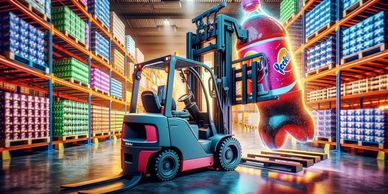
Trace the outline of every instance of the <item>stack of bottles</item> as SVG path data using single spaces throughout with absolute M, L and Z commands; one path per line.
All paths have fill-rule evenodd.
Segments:
M 27 65 L 31 65 L 36 68 L 42 71 L 46 71 L 45 52 L 45 36 L 44 32 L 40 30 L 29 24 L 11 12 L 0 13 L 0 21 L 2 25 L 0 27 L 0 47 L 4 54 L 13 56 L 14 59 Z
M 372 108 L 368 109 L 357 109 L 341 110 L 340 121 L 341 119 L 340 138 L 343 140 L 358 141 L 370 143 L 374 143 L 383 144 L 387 142 L 388 135 L 387 131 L 388 117 L 388 111 L 383 109 L 377 108 Z
M 49 102 L 48 98 L 40 97 L 0 91 L 0 136 L 1 144 L 8 141 L 47 138 L 49 133 Z
M 85 41 L 86 49 L 87 49 L 89 50 L 90 36 L 89 24 L 85 22 Z
M 118 98 L 122 98 L 122 83 L 119 81 L 112 78 L 111 81 L 111 88 L 110 95 L 113 96 L 117 97 Z
M 360 1 L 361 0 L 342 0 L 343 7 L 343 11 L 347 10 L 347 9 L 356 3 Z
M 113 68 L 117 70 L 119 72 L 123 74 L 124 74 L 124 62 L 125 64 L 124 56 L 120 51 L 114 48 L 113 50 L 112 48 L 112 60 Z
M 92 108 L 91 113 L 92 111 L 92 123 L 91 121 L 92 127 L 92 132 L 93 134 L 104 133 L 109 133 L 109 109 L 110 108 L 93 105 Z
M 99 19 L 109 30 L 110 27 L 110 1 L 108 0 L 88 0 L 88 12 Z
M 336 53 L 336 41 L 334 37 L 335 36 L 328 36 L 328 37 L 324 39 L 320 42 L 307 49 L 307 71 L 314 71 L 321 68 L 326 66 L 333 65 L 336 63 L 336 57 L 335 59 Z
M 298 0 L 282 0 L 280 4 L 280 21 L 284 23 L 286 21 L 294 15 L 298 10 Z
M 315 122 L 316 135 L 317 137 L 330 138 L 334 139 L 336 134 L 336 114 L 335 110 L 331 109 L 327 110 L 317 110 L 311 111 L 311 113 Z
M 92 68 L 91 71 L 91 81 L 90 86 L 91 88 L 99 90 L 108 94 L 109 94 L 109 75 L 96 68 Z
M 50 18 L 51 14 L 51 0 L 26 0 L 30 5 L 41 13 L 45 15 L 46 17 Z
M 144 55 L 140 50 L 139 48 L 136 48 L 136 59 L 137 63 L 145 62 L 144 61 Z
M 122 130 L 123 121 L 125 113 L 124 111 L 112 110 L 111 115 L 111 124 L 112 132 L 115 133 L 121 132 Z
M 110 29 L 112 34 L 118 41 L 124 45 L 125 43 L 125 25 L 117 15 L 116 13 L 112 11 L 110 17 L 110 21 L 111 25 Z
M 386 17 L 383 10 L 380 12 L 367 18 L 355 25 L 343 30 L 343 46 L 342 55 L 345 57 L 351 55 L 369 48 L 386 42 L 385 38 L 387 25 L 385 19 L 386 21 Z
M 101 34 L 96 31 L 92 31 L 91 36 L 91 50 L 104 58 L 109 61 L 110 51 L 109 41 L 102 36 Z
M 61 6 L 63 7 L 58 7 L 53 9 L 52 12 L 52 21 L 56 29 L 60 31 L 68 34 L 82 43 L 85 44 L 85 22 L 75 13 L 68 7 L 66 6 Z
M 319 4 L 312 10 L 306 14 L 306 37 L 309 37 L 313 34 L 318 31 L 325 26 L 326 26 L 335 22 L 336 5 L 334 0 L 324 0 Z
M 79 135 L 84 135 L 88 134 L 88 106 L 86 103 L 82 103 L 69 100 L 62 100 L 64 99 L 54 102 L 53 109 L 53 136 L 56 137 L 68 136 Z
M 53 64 L 53 73 L 58 77 L 64 79 L 73 79 L 87 85 L 89 84 L 89 71 L 88 66 L 84 64 L 76 59 L 72 58 L 68 59 L 56 60 Z
M 136 56 L 136 48 L 134 39 L 129 35 L 126 35 L 126 49 L 128 53 L 134 57 Z

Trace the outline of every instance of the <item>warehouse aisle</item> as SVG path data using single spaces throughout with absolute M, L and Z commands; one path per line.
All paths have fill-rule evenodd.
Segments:
M 294 193 L 387 193 L 388 175 L 385 167 L 388 163 L 383 161 L 378 161 L 374 158 L 369 158 L 342 153 L 338 155 L 332 152 L 330 158 L 311 167 L 306 170 L 296 174 L 290 174 L 264 170 L 257 170 L 240 167 L 235 172 L 201 171 L 197 173 L 191 173 L 179 177 L 172 181 L 162 183 L 147 179 L 140 185 L 133 189 L 130 193 L 233 193 L 279 193 L 283 192 Z M 28 190 L 34 193 L 57 193 L 61 184 L 112 175 L 120 172 L 119 161 L 120 141 L 115 142 L 104 142 L 97 145 L 66 148 L 64 155 L 57 152 L 47 153 L 42 153 L 26 156 L 14 157 L 10 163 L 1 162 L 2 168 L 0 175 L 0 193 L 20 193 Z M 244 139 L 245 145 L 250 142 L 254 145 L 256 139 L 254 130 L 236 130 L 236 135 L 240 140 Z M 310 148 L 300 144 L 296 145 L 306 150 Z M 286 147 L 293 146 L 290 142 Z

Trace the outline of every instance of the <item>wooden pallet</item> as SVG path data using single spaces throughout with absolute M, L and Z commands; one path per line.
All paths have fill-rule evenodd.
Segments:
M 110 96 L 113 98 L 117 100 L 121 100 L 123 99 L 115 96 Z
M 73 35 L 68 32 L 64 32 L 64 35 L 75 41 L 76 43 L 81 45 L 86 48 L 86 44 L 82 42 L 77 38 L 73 36 Z
M 280 161 L 274 161 L 266 159 L 253 158 L 249 157 L 243 157 L 242 156 L 240 165 L 246 166 L 249 167 L 258 167 L 271 169 L 276 170 L 280 170 L 287 171 L 295 173 L 299 172 L 303 170 L 303 166 L 301 164 L 297 163 Z
M 94 133 L 93 132 L 92 137 L 97 137 L 109 135 L 112 133 L 109 132 L 100 132 L 96 133 Z
M 294 157 L 306 159 L 311 159 L 316 163 L 320 161 L 321 161 L 321 157 L 319 156 L 317 156 L 305 154 L 292 153 L 276 151 L 263 151 L 261 153 L 263 154 L 267 154 L 283 156 L 290 157 Z
M 47 74 L 49 73 L 49 68 L 45 66 L 43 66 L 34 62 L 33 62 L 30 60 L 14 53 L 9 51 L 7 51 L 3 54 L 7 57 L 12 60 L 16 61 L 25 65 L 31 67 Z
M 103 23 L 97 16 L 98 15 L 92 15 L 93 18 L 104 28 L 109 32 L 110 32 L 110 28 Z
M 388 148 L 388 143 L 375 143 L 359 141 L 351 140 L 347 140 L 341 139 L 340 142 L 341 146 L 343 144 L 354 144 L 360 146 L 366 146 L 380 148 L 378 149 L 383 149 Z
M 335 138 L 333 137 L 315 137 L 314 141 L 330 142 L 335 142 Z
M 86 84 L 77 80 L 76 80 L 73 78 L 67 78 L 63 79 L 65 80 L 72 83 L 82 86 L 89 88 L 89 84 Z
M 77 139 L 84 138 L 88 138 L 88 134 L 84 134 L 82 135 L 78 135 L 68 136 L 54 137 L 54 140 L 59 140 L 63 141 Z
M 341 65 L 355 60 L 361 59 L 370 55 L 383 51 L 387 48 L 387 45 L 384 43 L 383 43 L 363 50 L 349 56 L 343 57 L 341 60 Z
M 93 88 L 94 91 L 107 95 L 109 95 L 109 93 L 105 91 L 103 91 L 97 88 Z
M 116 36 L 113 36 L 113 37 L 121 46 L 125 48 L 125 44 L 120 41 Z
M 351 13 L 352 12 L 356 9 L 360 7 L 368 1 L 369 0 L 359 0 L 359 1 L 355 3 L 351 6 L 347 8 L 347 9 L 343 11 L 343 17 L 344 17 Z
M 100 58 L 104 61 L 109 64 L 109 60 L 100 54 L 96 52 L 93 52 L 93 54 Z
M 278 160 L 283 161 L 287 161 L 301 163 L 303 167 L 309 167 L 313 165 L 314 163 L 312 159 L 311 159 L 293 158 L 281 156 L 272 155 L 264 154 L 255 154 L 249 153 L 251 154 L 247 154 L 247 157 L 252 158 L 263 158 L 268 159 L 272 161 L 276 161 Z
M 18 145 L 30 145 L 38 143 L 46 143 L 50 142 L 50 138 L 48 137 L 43 137 L 41 138 L 31 138 L 19 140 L 5 140 L 5 144 L 4 147 L 8 147 L 7 148 Z
M 45 21 L 48 22 L 50 19 L 51 18 L 47 15 L 43 13 L 32 5 L 31 3 L 25 0 L 19 0 L 20 3 L 26 6 L 28 10 L 29 10 L 37 15 Z
M 310 36 L 306 38 L 306 42 L 307 42 L 316 37 L 321 33 L 326 30 L 330 28 L 332 25 L 333 24 L 328 24 L 324 26 L 318 30 L 314 33 L 310 35 L 308 35 Z
M 316 163 L 328 158 L 328 154 L 317 152 L 313 152 L 297 150 L 288 150 L 283 149 L 275 151 L 261 151 L 261 153 L 251 153 L 247 154 L 247 157 L 242 157 L 242 165 L 245 166 L 254 167 L 265 168 L 283 171 L 294 172 L 294 173 L 302 171 L 304 167 L 309 167 Z
M 375 91 L 384 90 L 388 89 L 388 74 L 383 74 L 385 75 L 375 76 L 377 77 L 372 77 L 368 79 L 368 89 L 371 91 Z
M 334 68 L 335 68 L 335 64 L 330 64 L 332 65 L 325 66 L 317 69 L 313 71 L 307 72 L 305 73 L 305 77 L 307 77 L 313 75 L 318 74 L 331 69 Z

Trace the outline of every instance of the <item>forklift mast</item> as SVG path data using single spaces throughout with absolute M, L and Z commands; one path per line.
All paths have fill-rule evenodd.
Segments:
M 276 99 L 276 97 L 270 96 L 269 91 L 263 91 L 263 88 L 268 88 L 267 65 L 268 66 L 265 54 L 258 54 L 234 61 L 232 58 L 234 49 L 233 42 L 233 32 L 241 43 L 247 42 L 248 38 L 248 31 L 242 28 L 236 19 L 226 15 L 217 13 L 226 6 L 226 2 L 222 2 L 192 19 L 192 23 L 196 24 L 196 29 L 195 33 L 189 31 L 186 36 L 186 57 L 193 60 L 203 62 L 205 54 L 214 53 L 213 69 L 216 79 L 220 96 L 220 101 L 213 100 L 213 119 L 219 134 L 231 134 L 232 124 L 232 105 L 252 103 L 260 101 Z M 194 89 L 194 96 L 197 102 L 201 105 L 201 93 L 198 81 L 194 77 L 189 75 L 188 80 L 189 86 Z M 258 73 L 264 74 L 264 83 L 267 87 L 258 87 L 256 81 Z M 249 79 L 252 80 L 252 94 L 247 94 L 247 84 Z M 236 94 L 237 83 L 242 83 L 242 91 L 240 96 Z M 237 69 L 233 68 L 233 64 L 240 64 L 241 68 Z M 220 102 L 221 111 L 217 106 L 216 102 Z M 263 72 L 256 72 L 256 69 L 259 69 Z

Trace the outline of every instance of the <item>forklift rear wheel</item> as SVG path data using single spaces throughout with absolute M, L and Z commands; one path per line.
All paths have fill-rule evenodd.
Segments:
M 217 149 L 216 156 L 216 165 L 223 170 L 229 171 L 233 170 L 239 165 L 241 158 L 241 146 L 238 140 L 232 137 L 229 137 L 222 140 L 221 141 Z
M 180 166 L 180 160 L 178 155 L 174 150 L 168 149 L 157 154 L 153 162 L 153 173 L 157 179 L 158 178 L 161 181 L 168 181 L 174 179 L 177 174 L 179 170 Z

